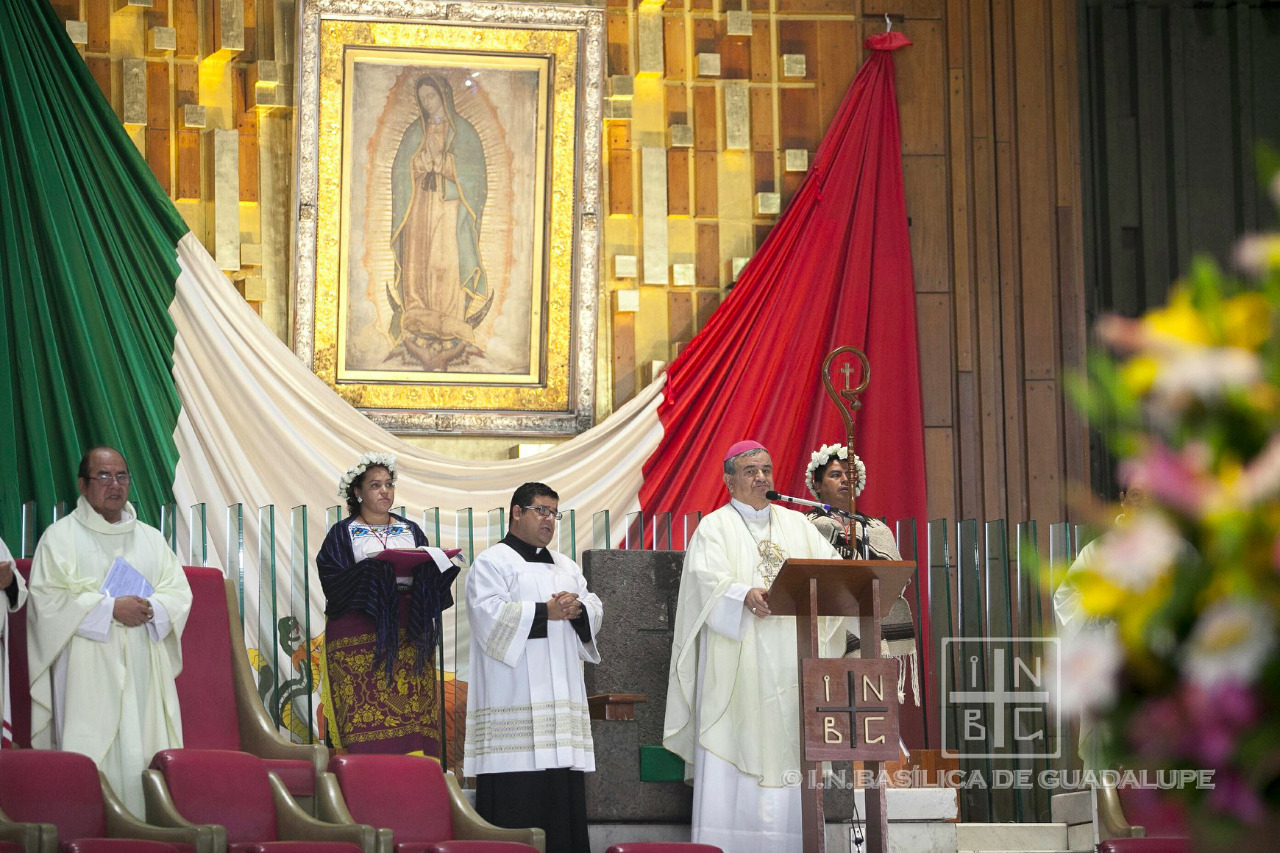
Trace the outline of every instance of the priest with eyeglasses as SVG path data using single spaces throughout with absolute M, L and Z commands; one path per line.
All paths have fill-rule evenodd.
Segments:
M 510 529 L 504 540 L 477 556 L 466 583 L 466 601 L 471 630 L 464 767 L 464 775 L 476 777 L 476 809 L 485 819 L 503 828 L 540 827 L 546 834 L 546 853 L 589 853 L 584 774 L 596 769 L 582 662 L 600 662 L 595 640 L 604 614 L 600 599 L 588 590 L 581 568 L 566 555 L 549 548 L 560 516 L 558 494 L 543 483 L 525 483 L 516 490 L 510 502 Z
M 78 478 L 80 497 L 75 511 L 48 527 L 36 547 L 29 584 L 28 641 L 33 746 L 84 753 L 95 761 L 127 808 L 139 818 L 145 815 L 141 776 L 157 751 L 184 745 L 175 679 L 182 669 L 181 637 L 192 603 L 191 591 L 178 559 L 158 530 L 141 522 L 129 500 L 130 473 L 122 454 L 110 447 L 93 447 L 81 459 Z

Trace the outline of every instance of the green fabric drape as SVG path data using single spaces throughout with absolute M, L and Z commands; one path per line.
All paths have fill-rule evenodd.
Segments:
M 180 406 L 172 376 L 175 329 L 168 312 L 179 273 L 174 246 L 187 228 L 102 95 L 47 0 L 5 0 L 0 5 L 0 201 L 0 302 L 0 464 L 6 486 L 0 493 L 0 533 L 16 552 L 20 502 L 34 498 L 40 505 L 40 527 L 47 525 L 54 502 L 76 499 L 75 471 L 82 451 L 92 444 L 111 444 L 123 451 L 133 474 L 132 497 L 154 522 L 158 505 L 170 500 L 177 455 L 173 434 Z

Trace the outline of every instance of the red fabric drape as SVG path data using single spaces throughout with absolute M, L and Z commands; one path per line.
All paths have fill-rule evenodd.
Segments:
M 869 483 L 857 502 L 860 510 L 890 519 L 925 518 L 924 456 L 914 289 L 903 185 L 892 51 L 911 43 L 902 33 L 883 33 L 866 39 L 870 55 L 856 76 L 816 154 L 811 172 L 724 304 L 669 368 L 664 400 L 659 412 L 665 435 L 645 466 L 640 502 L 645 511 L 710 512 L 728 498 L 720 474 L 724 451 L 738 439 L 755 438 L 771 450 L 778 490 L 804 496 L 804 472 L 811 452 L 823 443 L 843 442 L 845 428 L 821 385 L 820 364 L 833 348 L 852 344 L 868 353 L 872 380 L 856 419 L 857 452 L 867 465 Z

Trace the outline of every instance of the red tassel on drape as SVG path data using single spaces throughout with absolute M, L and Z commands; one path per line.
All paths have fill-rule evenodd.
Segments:
M 868 483 L 858 502 L 859 510 L 890 519 L 925 518 L 924 456 L 914 288 L 904 196 L 892 51 L 911 43 L 902 33 L 883 33 L 866 39 L 870 55 L 854 80 L 818 150 L 809 175 L 726 301 L 668 369 L 664 400 L 658 413 L 664 428 L 662 442 L 646 463 L 640 501 L 646 512 L 709 512 L 728 499 L 720 474 L 724 450 L 737 439 L 754 438 L 772 450 L 778 490 L 805 496 L 803 475 L 811 452 L 823 443 L 844 442 L 844 425 L 821 385 L 820 366 L 827 353 L 839 346 L 852 344 L 868 353 L 872 379 L 856 419 L 857 452 L 867 465 Z

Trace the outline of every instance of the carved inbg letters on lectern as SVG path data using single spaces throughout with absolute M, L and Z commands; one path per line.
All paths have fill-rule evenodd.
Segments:
M 804 724 L 804 759 L 808 761 L 896 761 L 899 757 L 899 709 L 896 690 L 898 661 L 891 659 L 843 659 L 805 659 L 802 665 Z

